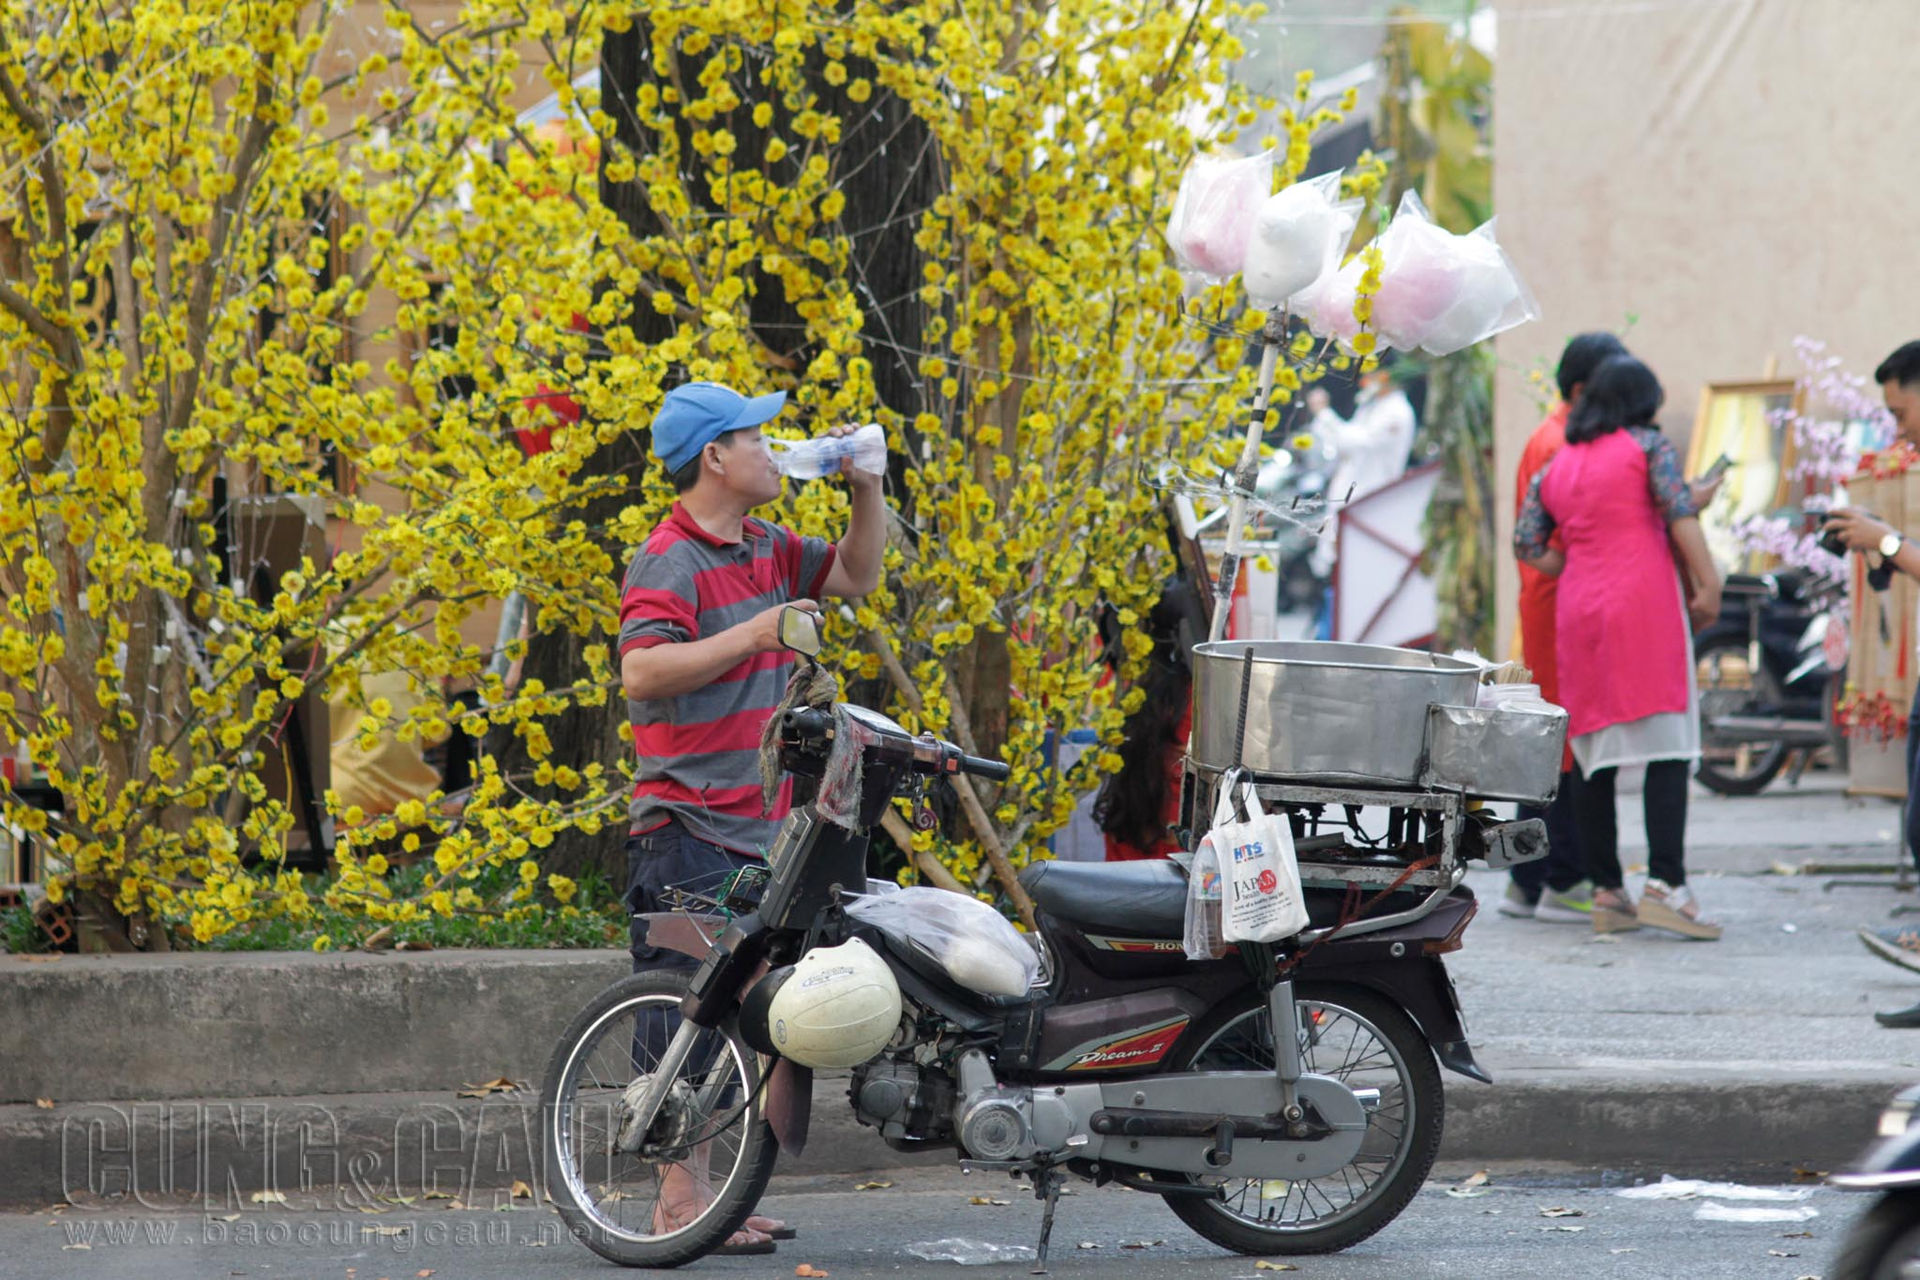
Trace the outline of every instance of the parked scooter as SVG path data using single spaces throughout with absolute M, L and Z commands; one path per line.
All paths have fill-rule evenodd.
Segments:
M 897 795 L 922 800 L 927 779 L 961 773 L 1004 781 L 1010 769 L 856 706 L 786 711 L 778 732 L 783 766 L 819 783 L 816 799 L 789 814 L 769 852 L 763 893 L 724 886 L 710 915 L 646 916 L 649 942 L 701 958 L 697 973 L 657 971 L 627 977 L 597 996 L 566 1030 L 547 1068 L 541 1115 L 551 1198 L 575 1235 L 601 1256 L 628 1266 L 675 1267 L 719 1249 L 758 1204 L 781 1148 L 798 1153 L 806 1139 L 814 1068 L 852 1068 L 848 1094 L 856 1117 L 897 1151 L 955 1148 L 964 1167 L 1028 1178 L 1044 1208 L 1037 1257 L 1044 1269 L 1055 1208 L 1066 1174 L 1158 1195 L 1202 1237 L 1245 1255 L 1338 1251 L 1381 1230 L 1409 1204 L 1432 1165 L 1441 1140 L 1444 1098 L 1438 1066 L 1486 1082 L 1471 1053 L 1443 954 L 1456 949 L 1478 904 L 1456 874 L 1433 889 L 1384 889 L 1375 915 L 1356 921 L 1342 891 L 1308 892 L 1311 927 L 1285 944 L 1243 944 L 1216 961 L 1185 956 L 1186 874 L 1172 861 L 1103 864 L 1037 863 L 1020 876 L 1037 909 L 1039 930 L 997 950 L 983 932 L 946 947 L 878 926 L 863 904 L 870 833 Z M 1475 813 L 1465 844 L 1493 862 L 1504 848 L 1522 860 L 1545 850 L 1539 822 L 1499 823 Z M 787 612 L 782 641 L 811 660 L 821 647 L 810 614 Z M 662 1208 L 662 1181 L 675 1170 L 683 1187 L 696 1178 L 711 1199 Z M 1417 851 L 1433 824 L 1401 823 Z M 1026 965 L 1018 984 L 1004 981 L 1010 961 Z M 1362 861 L 1386 856 L 1375 847 L 1347 851 Z
M 1857 1220 L 1843 1241 L 1833 1267 L 1827 1272 L 1828 1280 L 1915 1280 L 1920 1277 L 1920 1088 L 1920 1084 L 1902 1091 L 1881 1115 L 1877 1141 L 1869 1148 L 1853 1171 L 1829 1175 L 1831 1183 L 1844 1188 L 1879 1192 L 1879 1197 Z
M 1794 569 L 1759 575 L 1731 574 L 1725 583 L 1721 618 L 1694 638 L 1701 722 L 1702 758 L 1696 775 L 1704 786 L 1725 795 L 1753 795 L 1763 790 L 1791 763 L 1788 781 L 1796 783 L 1820 749 L 1830 749 L 1841 767 L 1846 763 L 1846 741 L 1833 716 L 1844 685 L 1847 637 L 1842 629 L 1830 627 L 1837 591 Z

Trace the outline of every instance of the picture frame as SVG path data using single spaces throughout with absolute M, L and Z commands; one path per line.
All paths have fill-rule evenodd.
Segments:
M 1689 480 L 1700 476 L 1723 452 L 1732 462 L 1717 494 L 1699 516 L 1709 549 L 1721 573 L 1752 573 L 1766 570 L 1761 557 L 1740 547 L 1732 529 L 1743 520 L 1771 515 L 1784 507 L 1795 506 L 1805 495 L 1794 493 L 1789 479 L 1796 455 L 1790 419 L 1802 409 L 1803 391 L 1793 379 L 1767 379 L 1707 383 L 1703 388 L 1686 455 L 1685 474 Z

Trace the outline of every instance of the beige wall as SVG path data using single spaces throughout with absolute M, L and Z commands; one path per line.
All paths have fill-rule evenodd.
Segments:
M 1912 66 L 1920 41 L 1920 1 L 1904 0 L 1500 0 L 1495 91 L 1496 204 L 1500 237 L 1540 301 L 1543 319 L 1500 337 L 1496 419 L 1501 521 L 1500 634 L 1503 651 L 1512 631 L 1516 580 L 1506 548 L 1511 525 L 1513 466 L 1540 413 L 1525 376 L 1577 331 L 1633 325 L 1625 341 L 1657 370 L 1668 392 L 1663 424 L 1679 443 L 1689 434 L 1702 383 L 1760 377 L 1770 355 L 1787 377 L 1797 371 L 1791 341 L 1800 333 L 1823 339 L 1856 370 L 1866 372 L 1899 342 L 1920 336 L 1920 314 L 1910 305 L 1920 280 L 1920 166 L 1914 162 L 1913 128 L 1920 122 L 1920 80 Z

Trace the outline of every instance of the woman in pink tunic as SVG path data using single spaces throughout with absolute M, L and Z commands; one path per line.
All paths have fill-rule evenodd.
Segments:
M 1597 366 L 1567 424 L 1567 445 L 1534 479 L 1515 529 L 1514 548 L 1521 561 L 1559 579 L 1556 616 L 1560 698 L 1570 714 L 1569 733 L 1576 764 L 1574 807 L 1595 892 L 1592 917 L 1596 931 L 1609 932 L 1648 924 L 1699 939 L 1718 939 L 1721 928 L 1705 919 L 1685 877 L 1684 844 L 1689 766 L 1699 755 L 1698 712 L 1689 621 L 1702 626 L 1720 612 L 1720 585 L 1674 450 L 1652 421 L 1664 397 L 1653 372 L 1632 356 L 1619 355 Z M 1643 803 L 1651 871 L 1637 909 L 1626 889 L 1619 859 L 1614 797 L 1617 768 L 1629 764 L 1647 765 Z M 1693 586 L 1690 596 L 1675 569 L 1675 549 Z M 1564 541 L 1564 553 L 1548 546 L 1556 528 Z

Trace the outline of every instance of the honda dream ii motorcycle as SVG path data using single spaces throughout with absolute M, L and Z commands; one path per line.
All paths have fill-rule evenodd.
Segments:
M 778 727 L 782 766 L 819 784 L 817 799 L 790 812 L 767 854 L 767 877 L 756 906 L 730 882 L 715 893 L 718 912 L 646 916 L 649 941 L 699 958 L 698 970 L 636 973 L 602 992 L 565 1031 L 544 1080 L 542 1120 L 550 1196 L 575 1235 L 601 1256 L 628 1266 L 680 1266 L 724 1246 L 758 1204 L 781 1148 L 799 1153 L 807 1137 L 813 1068 L 851 1068 L 848 1095 L 857 1118 L 897 1151 L 956 1148 L 964 1168 L 1027 1177 L 1044 1208 L 1035 1271 L 1044 1270 L 1056 1203 L 1067 1174 L 1159 1195 L 1200 1236 L 1244 1255 L 1297 1254 L 1341 1250 L 1381 1229 L 1403 1210 L 1429 1172 L 1441 1139 L 1444 1100 L 1438 1065 L 1481 1081 L 1442 955 L 1457 948 L 1477 905 L 1461 882 L 1469 856 L 1500 867 L 1545 853 L 1539 822 L 1491 823 L 1445 786 L 1371 790 L 1260 782 L 1257 794 L 1295 827 L 1310 927 L 1280 944 L 1234 944 L 1216 959 L 1188 960 L 1182 940 L 1189 896 L 1185 869 L 1173 860 L 1107 864 L 1035 863 L 1020 876 L 1037 909 L 1038 933 L 1022 936 L 996 917 L 1020 954 L 941 953 L 863 910 L 870 831 L 897 795 L 920 798 L 929 779 L 962 773 L 1003 781 L 1010 769 L 851 705 L 786 711 Z M 1197 673 L 1196 713 L 1239 673 L 1236 756 L 1271 754 L 1289 730 L 1247 713 L 1256 691 L 1264 709 L 1310 693 L 1314 664 L 1281 650 L 1329 651 L 1346 662 L 1334 674 L 1376 692 L 1395 671 L 1473 702 L 1479 671 L 1445 658 L 1366 646 L 1223 643 Z M 1260 776 L 1256 768 L 1209 768 L 1197 714 L 1188 812 L 1209 813 L 1220 790 Z M 1362 696 L 1334 750 L 1394 730 Z M 821 647 L 811 616 L 790 609 L 782 640 L 810 663 Z M 704 1183 L 712 1199 L 663 1208 L 663 1180 L 673 1168 Z M 1560 737 L 1527 745 L 1545 754 L 1535 776 L 1557 780 Z M 1360 832 L 1361 805 L 1387 808 L 1385 839 Z M 1413 753 L 1429 776 L 1445 756 L 1416 729 Z M 957 894 L 883 887 L 983 908 Z M 1017 982 L 1006 981 L 1008 959 L 1025 961 Z

